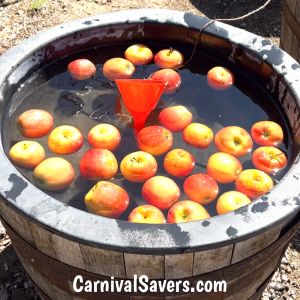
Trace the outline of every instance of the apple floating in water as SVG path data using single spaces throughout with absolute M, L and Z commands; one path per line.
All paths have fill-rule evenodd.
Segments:
M 184 59 L 183 56 L 178 50 L 174 49 L 171 47 L 172 48 L 160 50 L 154 57 L 154 61 L 156 65 L 160 68 L 168 68 L 172 69 L 180 67 L 183 63 Z
M 156 207 L 152 205 L 140 205 L 132 210 L 129 215 L 128 217 L 128 221 L 136 223 L 158 224 L 162 224 L 166 223 L 166 221 L 164 215 L 161 211 L 161 210 Z
M 53 124 L 54 122 L 53 117 L 51 114 L 44 110 L 38 109 L 31 109 L 24 112 L 18 117 L 17 122 L 17 126 L 20 132 L 24 137 L 29 138 L 38 138 L 42 137 L 46 135 L 52 130 Z
M 67 68 L 71 76 L 76 80 L 85 80 L 90 78 L 95 75 L 96 71 L 96 67 L 95 66 L 90 60 L 86 59 L 78 59 L 69 63 Z
M 206 209 L 200 204 L 196 202 L 189 200 L 184 200 L 176 203 L 169 209 L 167 219 L 168 223 L 177 223 L 188 222 L 207 219 L 211 217 L 210 216 Z
M 129 46 L 126 50 L 124 54 L 125 58 L 130 61 L 135 65 L 144 65 L 150 63 L 153 58 L 153 54 L 150 48 L 145 45 L 141 44 L 136 44 Z
M 35 141 L 28 140 L 24 140 L 16 143 L 10 148 L 9 155 L 10 159 L 17 165 L 24 168 L 31 169 L 35 168 L 39 163 L 45 159 L 45 152 L 43 146 L 39 143 Z
M 217 90 L 225 90 L 232 86 L 234 82 L 234 78 L 232 73 L 227 69 L 223 67 L 219 66 L 215 66 L 217 67 L 211 68 L 207 74 L 207 81 L 210 87 Z

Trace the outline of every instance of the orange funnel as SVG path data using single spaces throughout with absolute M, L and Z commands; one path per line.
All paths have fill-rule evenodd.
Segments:
M 148 79 L 117 79 L 116 82 L 124 103 L 127 109 L 132 116 L 134 121 L 134 127 L 137 132 L 144 127 L 146 120 L 150 113 L 156 106 L 163 92 L 165 85 L 163 81 Z

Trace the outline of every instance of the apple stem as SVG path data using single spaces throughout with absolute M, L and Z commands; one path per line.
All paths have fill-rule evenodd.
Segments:
M 171 46 L 169 49 L 169 51 L 167 55 L 170 56 L 174 50 Z

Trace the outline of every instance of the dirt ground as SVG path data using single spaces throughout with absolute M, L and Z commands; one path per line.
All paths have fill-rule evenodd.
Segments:
M 240 16 L 256 8 L 266 0 L 190 0 L 134 0 L 130 1 L 118 0 L 26 0 L 19 1 L 15 0 L 0 0 L 0 55 L 13 46 L 19 43 L 24 39 L 36 33 L 61 23 L 91 15 L 97 15 L 105 12 L 136 8 L 168 8 L 191 12 L 196 14 L 205 15 L 211 18 L 227 18 Z M 30 282 L 26 278 L 25 274 L 14 252 L 9 239 L 0 223 L 0 300 L 15 299 L 36 299 L 36 295 Z M 278 300 L 300 299 L 300 232 L 293 240 L 286 254 L 278 271 L 274 276 L 272 283 L 266 289 L 263 300 L 273 299 Z M 273 0 L 269 6 L 262 11 L 244 20 L 232 24 L 268 38 L 274 43 L 278 45 L 279 41 L 281 22 L 281 0 Z M 284 288 L 280 290 L 276 284 L 283 284 Z

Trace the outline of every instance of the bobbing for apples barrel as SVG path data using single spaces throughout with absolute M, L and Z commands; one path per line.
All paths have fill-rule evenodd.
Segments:
M 289 241 L 298 227 L 300 200 L 299 136 L 300 132 L 299 106 L 300 90 L 300 67 L 293 59 L 264 39 L 236 28 L 217 22 L 198 32 L 210 20 L 187 13 L 165 10 L 134 10 L 107 14 L 62 25 L 33 37 L 12 49 L 0 58 L 1 152 L 0 172 L 1 190 L 1 217 L 19 257 L 28 274 L 35 284 L 42 298 L 47 299 L 99 299 L 101 295 L 84 290 L 78 293 L 74 291 L 72 281 L 79 274 L 86 280 L 103 281 L 112 278 L 133 280 L 135 275 L 146 275 L 151 279 L 161 279 L 188 280 L 194 288 L 198 282 L 225 280 L 227 284 L 227 291 L 197 293 L 178 291 L 149 294 L 121 292 L 117 294 L 106 293 L 105 297 L 113 299 L 182 299 L 257 299 L 270 279 L 280 260 Z M 276 113 L 277 118 L 285 120 L 289 159 L 289 169 L 272 190 L 249 205 L 227 214 L 213 217 L 207 220 L 174 224 L 140 224 L 93 215 L 85 211 L 77 202 L 78 198 L 82 199 L 84 195 L 80 194 L 70 200 L 69 192 L 57 193 L 46 193 L 32 184 L 30 175 L 13 166 L 6 154 L 15 137 L 10 125 L 18 107 L 29 105 L 25 97 L 40 87 L 50 90 L 54 85 L 59 92 L 59 101 L 64 101 L 70 95 L 61 93 L 64 81 L 58 78 L 45 85 L 54 72 L 60 74 L 64 72 L 59 62 L 63 58 L 73 57 L 85 51 L 104 51 L 116 45 L 128 44 L 134 41 L 164 45 L 175 45 L 190 52 L 198 38 L 198 53 L 208 53 L 220 63 L 237 70 L 237 81 L 248 82 L 240 89 L 247 95 L 247 84 L 256 94 L 254 105 Z M 233 98 L 214 94 L 211 98 L 203 100 L 201 109 L 195 101 L 189 106 L 195 115 L 209 108 L 219 118 L 216 127 L 230 123 L 233 118 L 244 119 L 251 112 L 247 105 L 248 97 L 243 98 L 243 103 L 235 102 L 234 106 L 240 107 L 241 114 L 232 110 L 225 116 L 218 113 L 219 108 Z M 54 110 L 58 121 L 63 119 L 65 123 L 79 122 L 87 114 L 71 120 L 66 103 L 63 116 L 61 110 Z M 192 67 L 207 60 L 205 55 L 203 60 L 192 62 L 188 78 L 201 78 Z M 184 82 L 188 86 L 181 98 L 182 104 L 186 104 L 196 91 L 189 94 L 189 82 Z M 35 103 L 46 105 L 55 101 L 45 101 L 41 92 Z M 83 95 L 93 88 L 84 86 L 77 91 L 77 95 Z M 104 104 L 96 96 L 99 105 L 90 109 L 98 111 Z M 205 94 L 206 85 L 199 83 L 199 93 Z M 169 104 L 176 100 L 174 95 L 168 98 Z M 83 182 L 77 181 L 73 187 L 80 186 Z M 108 100 L 107 92 L 101 95 Z M 206 160 L 204 152 L 201 157 Z

